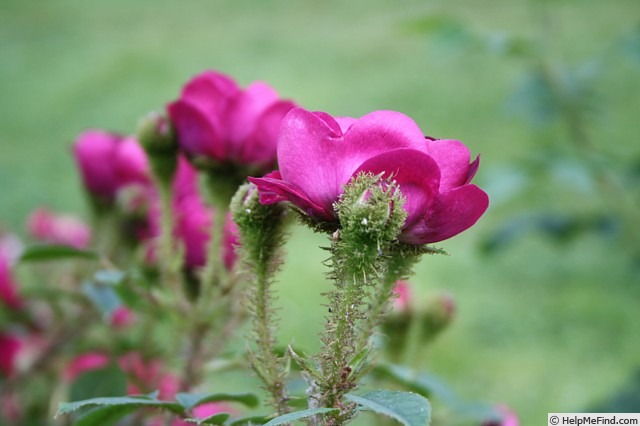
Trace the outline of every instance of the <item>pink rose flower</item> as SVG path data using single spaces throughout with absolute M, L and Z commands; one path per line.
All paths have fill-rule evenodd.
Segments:
M 230 77 L 215 71 L 206 71 L 196 76 L 185 85 L 179 99 L 167 106 L 168 114 L 175 128 L 180 147 L 190 157 L 202 156 L 220 163 L 232 163 L 250 166 L 256 166 L 267 171 L 273 167 L 276 157 L 276 144 L 281 121 L 288 111 L 295 106 L 290 100 L 280 100 L 276 91 L 263 82 L 254 82 L 243 90 Z
M 0 332 L 0 376 L 7 377 L 11 376 L 15 372 L 18 355 L 23 345 L 22 340 L 13 335 Z
M 81 134 L 77 139 L 74 145 L 74 155 L 82 176 L 85 187 L 94 195 L 109 199 L 113 199 L 119 189 L 128 184 L 138 183 L 147 184 L 149 180 L 149 167 L 146 155 L 135 139 L 121 136 L 99 130 L 88 130 Z
M 75 217 L 67 215 L 58 215 L 44 208 L 40 208 L 31 213 L 28 219 L 27 228 L 30 235 L 35 239 L 51 243 L 66 245 L 81 249 L 86 248 L 89 244 L 91 237 L 91 232 L 89 227 L 84 223 Z
M 321 221 L 337 222 L 337 217 L 333 205 L 342 194 L 344 185 L 361 172 L 381 173 L 387 178 L 394 178 L 406 200 L 404 207 L 408 215 L 400 236 L 401 241 L 411 244 L 433 243 L 447 239 L 471 227 L 488 208 L 488 195 L 470 182 L 479 167 L 479 157 L 471 163 L 469 150 L 457 140 L 435 140 L 425 137 L 415 122 L 403 114 L 391 111 L 375 111 L 358 119 L 341 117 L 335 118 L 323 112 L 310 112 L 297 107 L 287 114 L 282 123 L 277 155 L 280 170 L 261 178 L 248 178 L 258 187 L 262 203 L 269 204 L 281 201 L 289 201 L 307 214 Z

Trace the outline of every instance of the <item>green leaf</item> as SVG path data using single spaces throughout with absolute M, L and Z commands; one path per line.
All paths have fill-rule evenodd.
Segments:
M 122 305 L 120 298 L 116 292 L 114 286 L 109 284 L 96 283 L 89 281 L 85 281 L 82 285 L 82 289 L 87 296 L 103 314 L 110 314 Z
M 320 414 L 324 414 L 335 411 L 339 410 L 335 408 L 319 408 L 317 409 L 312 409 L 300 411 L 295 412 L 286 414 L 275 418 L 264 424 L 263 426 L 273 426 L 280 425 L 288 423 Z
M 115 364 L 103 368 L 86 372 L 80 375 L 73 383 L 70 390 L 69 397 L 70 401 L 76 401 L 115 395 L 121 395 L 126 393 L 126 378 L 123 372 Z
M 459 397 L 441 380 L 435 376 L 424 372 L 417 372 L 407 367 L 398 365 L 381 363 L 375 367 L 374 372 L 377 375 L 390 380 L 412 391 L 420 394 L 425 397 L 436 397 L 446 404 L 451 405 L 459 404 Z
M 251 408 L 256 408 L 259 404 L 259 400 L 256 395 L 249 393 L 230 394 L 224 393 L 213 393 L 209 394 L 205 393 L 194 394 L 184 393 L 178 393 L 175 399 L 186 411 L 204 403 L 225 401 L 241 403 Z
M 495 419 L 497 415 L 493 406 L 485 403 L 464 401 L 445 383 L 439 378 L 431 374 L 424 372 L 417 372 L 407 367 L 393 364 L 380 364 L 374 368 L 374 374 L 381 378 L 387 379 L 410 390 L 429 398 L 434 397 L 438 399 L 449 408 L 456 418 L 466 419 L 480 423 L 487 422 Z
M 226 420 L 230 417 L 228 413 L 217 413 L 202 419 L 198 419 L 190 418 L 185 420 L 190 423 L 195 423 L 199 425 L 201 424 L 216 425 L 223 425 Z
M 95 251 L 77 249 L 69 246 L 61 245 L 38 244 L 26 247 L 19 260 L 21 262 L 32 262 L 47 261 L 69 259 L 89 259 L 93 260 L 98 259 L 98 255 Z
M 244 417 L 233 420 L 228 423 L 229 426 L 236 426 L 257 425 L 262 425 L 267 422 L 269 418 L 265 416 L 247 416 L 249 417 Z
M 102 397 L 67 403 L 60 403 L 56 417 L 61 415 L 68 414 L 81 409 L 97 407 L 140 407 L 154 407 L 166 409 L 178 414 L 183 414 L 184 410 L 182 406 L 174 402 L 162 401 L 145 396 L 125 396 L 121 397 Z
M 127 415 L 135 411 L 139 407 L 133 406 L 101 406 L 89 410 L 74 422 L 74 426 L 102 426 L 111 425 Z
M 363 409 L 372 411 L 392 418 L 407 426 L 427 426 L 430 422 L 431 407 L 428 400 L 420 395 L 409 392 L 378 390 L 359 396 L 347 393 L 346 398 L 357 404 Z

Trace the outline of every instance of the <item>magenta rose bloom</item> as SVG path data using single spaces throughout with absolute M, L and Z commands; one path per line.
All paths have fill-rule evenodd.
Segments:
M 127 185 L 136 183 L 145 184 L 150 183 L 149 172 L 149 167 L 146 155 L 135 139 L 114 134 L 99 130 L 88 130 L 81 134 L 77 139 L 74 145 L 74 155 L 80 171 L 85 186 L 91 194 L 108 199 L 113 199 L 119 189 Z
M 190 158 L 203 157 L 218 163 L 230 163 L 254 168 L 265 172 L 272 169 L 275 163 L 277 139 L 282 119 L 295 105 L 290 100 L 280 100 L 276 91 L 263 82 L 254 82 L 243 90 L 229 77 L 216 71 L 206 71 L 196 76 L 185 85 L 179 99 L 166 107 L 176 132 L 179 145 Z
M 426 138 L 415 122 L 403 114 L 391 111 L 376 111 L 357 119 L 331 116 L 321 112 L 310 112 L 297 107 L 284 118 L 278 144 L 278 158 L 279 170 L 261 178 L 249 178 L 259 189 L 261 203 L 268 204 L 288 200 L 305 213 L 320 221 L 337 222 L 337 216 L 333 206 L 343 192 L 344 185 L 361 172 L 371 172 L 395 180 L 406 200 L 404 207 L 408 215 L 399 239 L 408 244 L 425 244 L 445 240 L 467 229 L 475 223 L 488 207 L 488 195 L 470 182 L 478 169 L 479 157 L 471 163 L 469 150 L 459 141 Z

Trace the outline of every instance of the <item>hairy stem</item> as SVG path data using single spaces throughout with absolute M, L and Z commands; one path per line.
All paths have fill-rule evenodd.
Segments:
M 372 332 L 381 322 L 384 316 L 388 311 L 393 299 L 393 292 L 395 285 L 398 280 L 406 279 L 410 275 L 412 267 L 420 258 L 422 251 L 414 246 L 397 245 L 391 249 L 386 262 L 385 272 L 382 278 L 380 285 L 374 288 L 372 294 L 367 316 L 360 330 L 359 343 L 360 348 L 367 345 Z
M 262 380 L 266 389 L 271 394 L 271 404 L 279 415 L 289 412 L 288 401 L 284 380 L 284 370 L 281 365 L 281 360 L 275 353 L 275 341 L 274 331 L 276 322 L 271 307 L 272 296 L 270 287 L 271 283 L 265 265 L 257 268 L 252 298 L 253 306 L 253 329 L 256 340 L 256 353 L 250 357 L 252 366 Z

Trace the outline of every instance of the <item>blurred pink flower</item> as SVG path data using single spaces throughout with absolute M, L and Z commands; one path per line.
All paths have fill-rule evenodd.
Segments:
M 141 394 L 151 392 L 157 390 L 161 390 L 160 386 L 163 375 L 163 364 L 161 360 L 157 359 L 145 359 L 140 352 L 134 351 L 121 356 L 118 361 L 120 368 L 126 373 L 128 377 L 127 394 Z
M 108 199 L 113 199 L 119 189 L 127 185 L 137 183 L 147 184 L 150 180 L 149 175 L 149 167 L 146 155 L 141 147 L 133 138 L 125 137 L 99 130 L 87 130 L 76 139 L 74 146 L 74 155 L 86 188 L 94 195 Z
M 18 293 L 17 286 L 13 278 L 11 268 L 11 259 L 2 257 L 0 255 L 0 304 L 4 304 L 8 308 L 16 310 L 22 308 L 23 302 Z
M 167 111 L 176 130 L 179 145 L 189 157 L 203 156 L 220 163 L 231 163 L 260 167 L 266 172 L 275 164 L 277 139 L 282 119 L 288 111 L 294 107 L 293 101 L 280 100 L 276 91 L 263 82 L 254 82 L 243 91 L 231 77 L 215 71 L 206 71 L 196 76 L 185 85 L 179 99 L 167 106 Z
M 198 189 L 198 177 L 196 171 L 185 158 L 181 157 L 172 187 L 173 191 L 172 207 L 174 218 L 174 236 L 184 250 L 184 263 L 189 268 L 196 268 L 204 266 L 207 260 L 207 254 L 213 223 L 214 209 L 205 203 Z M 225 223 L 223 239 L 223 261 L 226 268 L 232 269 L 237 258 L 234 246 L 238 244 L 237 231 L 229 213 Z M 147 246 L 147 256 L 150 263 L 155 262 L 157 238 L 160 233 L 160 212 L 159 201 L 156 196 L 154 204 L 149 213 L 150 234 L 155 240 Z
M 261 178 L 249 178 L 259 189 L 262 203 L 269 204 L 281 201 L 289 201 L 307 214 L 321 221 L 336 222 L 337 216 L 333 206 L 343 192 L 344 185 L 361 172 L 380 174 L 397 182 L 406 200 L 404 207 L 408 215 L 399 240 L 411 244 L 426 244 L 448 239 L 472 226 L 488 208 L 488 197 L 481 189 L 469 183 L 479 167 L 479 157 L 471 163 L 469 150 L 457 140 L 433 140 L 425 137 L 415 122 L 403 114 L 392 111 L 376 111 L 357 119 L 346 117 L 334 117 L 322 112 L 310 112 L 297 107 L 284 118 L 278 144 L 278 158 L 279 170 Z
M 135 315 L 130 309 L 125 306 L 120 306 L 111 312 L 110 319 L 110 324 L 114 327 L 118 329 L 126 328 L 132 325 L 135 321 Z
M 0 331 L 0 376 L 7 377 L 13 375 L 16 370 L 17 359 L 22 348 L 23 344 L 21 339 L 11 334 L 5 333 Z
M 520 424 L 517 414 L 505 405 L 501 404 L 495 407 L 497 411 L 501 417 L 501 421 L 489 422 L 486 423 L 482 426 L 519 426 Z
M 107 354 L 100 352 L 88 352 L 79 355 L 72 359 L 67 365 L 63 373 L 63 379 L 67 382 L 72 382 L 81 375 L 86 372 L 103 368 L 109 364 L 111 358 Z
M 395 297 L 393 301 L 393 309 L 396 311 L 403 311 L 407 310 L 409 305 L 409 301 L 411 297 L 411 289 L 409 281 L 400 280 L 397 281 L 393 290 Z
M 0 259 L 2 259 L 10 265 L 13 265 L 19 258 L 22 253 L 23 249 L 23 245 L 19 238 L 12 234 L 5 234 L 0 236 Z
M 83 222 L 73 216 L 56 214 L 44 208 L 40 208 L 31 213 L 28 219 L 27 228 L 30 235 L 35 239 L 51 243 L 66 245 L 80 249 L 88 247 L 91 237 L 91 232 L 89 227 Z
M 13 425 L 23 424 L 21 422 L 23 415 L 23 406 L 18 399 L 16 393 L 9 390 L 8 392 L 0 391 L 0 424 Z M 5 423 L 1 423 L 3 419 Z

